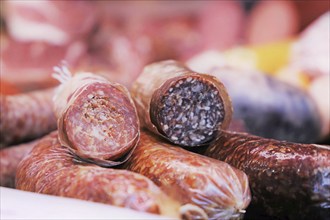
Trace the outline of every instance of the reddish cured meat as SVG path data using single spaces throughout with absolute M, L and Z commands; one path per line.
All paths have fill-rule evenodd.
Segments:
M 56 45 L 64 45 L 78 38 L 84 37 L 91 32 L 95 26 L 98 19 L 96 7 L 93 2 L 85 1 L 5 1 L 3 5 L 4 7 L 4 16 L 9 34 L 19 41 L 41 41 Z
M 0 186 L 8 187 L 13 188 L 15 187 L 15 179 L 17 167 L 19 163 L 32 149 L 37 143 L 40 140 L 38 139 L 27 143 L 19 144 L 21 145 L 10 146 L 9 148 L 3 149 L 0 150 Z
M 173 201 L 164 194 L 152 181 L 141 175 L 125 170 L 115 170 L 82 163 L 73 155 L 69 149 L 61 145 L 58 139 L 58 133 L 54 132 L 42 139 L 20 163 L 17 169 L 16 182 L 16 188 L 22 190 L 46 194 L 73 198 L 119 206 L 141 211 L 172 216 L 177 216 L 179 213 L 179 206 L 177 202 Z
M 251 212 L 257 210 L 257 214 L 274 216 L 287 219 L 328 219 L 329 215 L 330 199 L 330 147 L 313 144 L 301 144 L 262 138 L 244 133 L 227 132 L 223 131 L 218 140 L 208 148 L 204 154 L 208 156 L 228 163 L 235 167 L 244 171 L 248 176 L 253 198 L 251 204 Z M 254 215 L 249 217 L 253 219 L 258 215 Z
M 286 39 L 294 36 L 298 31 L 300 23 L 297 10 L 293 2 L 289 1 L 278 1 L 271 0 L 267 1 L 262 1 L 258 2 L 250 13 L 249 17 L 247 18 L 245 38 L 247 44 L 262 44 L 274 42 Z
M 0 148 L 5 146 L 19 143 L 25 141 L 31 140 L 35 138 L 40 137 L 56 129 L 56 120 L 53 109 L 52 97 L 55 89 L 47 89 L 45 90 L 39 90 L 27 93 L 12 95 L 0 95 L 0 106 L 1 110 L 0 119 Z
M 198 11 L 199 14 L 198 25 L 197 27 L 200 35 L 199 37 L 202 41 L 205 50 L 210 49 L 215 50 L 224 50 L 232 47 L 240 43 L 243 33 L 246 17 L 242 8 L 238 1 L 205 1 L 200 7 Z
M 13 84 L 6 81 L 1 78 L 0 83 L 0 94 L 9 95 L 18 94 L 20 91 L 20 89 Z
M 172 142 L 179 145 L 193 147 L 207 144 L 214 139 L 221 128 L 224 129 L 228 127 L 232 113 L 232 108 L 230 99 L 223 84 L 214 77 L 205 74 L 201 74 L 191 71 L 182 64 L 173 60 L 168 60 L 151 64 L 145 67 L 143 72 L 134 83 L 132 87 L 132 96 L 136 104 L 142 126 L 146 127 L 151 131 L 162 136 Z
M 20 88 L 20 91 L 29 91 L 43 89 L 58 85 L 57 81 L 51 77 L 52 69 L 55 65 L 57 65 L 64 59 L 71 67 L 76 67 L 80 64 L 81 60 L 87 51 L 87 45 L 82 41 L 76 41 L 69 44 L 58 46 L 49 44 L 43 41 L 23 42 L 17 41 L 10 36 L 3 34 L 0 35 L 1 45 L 0 55 L 1 69 L 1 79 Z
M 62 76 L 58 79 L 63 80 L 54 97 L 55 112 L 58 119 L 59 138 L 62 145 L 69 147 L 75 154 L 85 160 L 92 161 L 102 166 L 110 166 L 117 165 L 125 161 L 128 157 L 130 152 L 135 146 L 139 138 L 139 122 L 135 106 L 127 89 L 119 84 L 110 82 L 103 77 L 90 73 L 78 73 L 72 77 L 68 71 L 64 66 L 62 69 L 57 69 Z M 120 157 L 127 156 L 124 158 Z
M 250 192 L 247 177 L 243 172 L 230 166 L 229 164 L 214 160 L 182 149 L 163 142 L 150 134 L 142 131 L 140 142 L 126 165 L 128 169 L 142 174 L 154 181 L 165 192 L 181 202 L 182 204 L 191 203 L 200 207 L 206 214 L 208 219 L 229 219 L 239 217 L 244 212 L 250 201 Z

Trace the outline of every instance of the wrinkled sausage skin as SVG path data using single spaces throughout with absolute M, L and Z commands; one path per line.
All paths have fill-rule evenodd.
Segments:
M 209 219 L 228 219 L 239 216 L 249 204 L 250 200 L 250 192 L 247 177 L 243 172 L 232 167 L 228 164 L 202 156 L 168 144 L 146 132 L 142 132 L 140 142 L 126 165 L 128 169 L 142 174 L 150 178 L 168 194 L 182 202 L 183 204 L 190 203 L 198 206 L 204 210 Z
M 104 203 L 122 207 L 130 208 L 135 210 L 172 216 L 177 216 L 179 207 L 178 203 L 169 199 L 152 181 L 142 175 L 125 170 L 117 170 L 109 168 L 104 168 L 90 164 L 82 163 L 75 158 L 68 149 L 60 144 L 57 137 L 57 132 L 53 132 L 38 143 L 29 154 L 20 163 L 17 170 L 16 181 L 16 185 L 17 189 L 45 194 L 74 198 L 96 202 Z
M 214 77 L 206 74 L 202 74 L 194 72 L 186 67 L 182 63 L 172 60 L 165 60 L 147 65 L 132 86 L 131 93 L 137 107 L 141 125 L 154 133 L 162 136 L 172 143 L 187 147 L 193 147 L 206 145 L 212 141 L 217 135 L 221 128 L 226 129 L 229 125 L 232 114 L 232 107 L 230 99 L 225 88 L 221 82 Z

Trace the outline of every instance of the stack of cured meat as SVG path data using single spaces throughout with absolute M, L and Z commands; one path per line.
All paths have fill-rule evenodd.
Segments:
M 47 1 L 4 1 L 1 16 L 0 173 L 0 186 L 26 191 L 90 201 L 178 219 L 328 219 L 330 208 L 330 101 L 329 41 L 329 6 L 322 2 L 306 3 L 290 1 Z

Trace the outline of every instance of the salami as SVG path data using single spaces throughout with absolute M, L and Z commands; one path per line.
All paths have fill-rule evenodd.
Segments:
M 139 138 L 139 122 L 135 106 L 127 89 L 119 84 L 110 82 L 103 77 L 90 73 L 78 73 L 73 76 L 65 66 L 55 68 L 56 74 L 53 75 L 63 82 L 57 90 L 54 99 L 55 113 L 58 120 L 59 137 L 61 144 L 70 148 L 74 153 L 82 159 L 107 167 L 120 164 L 128 158 L 130 152 L 135 146 Z
M 142 73 L 133 84 L 132 89 L 132 95 L 137 107 L 139 116 L 142 125 L 155 133 L 161 135 L 173 143 L 185 146 L 193 147 L 207 144 L 215 138 L 220 128 L 226 129 L 229 124 L 232 113 L 232 108 L 230 99 L 222 83 L 215 78 L 206 74 L 202 74 L 196 73 L 188 69 L 181 63 L 171 60 L 156 62 L 145 67 Z
M 0 107 L 1 111 L 0 118 L 0 148 L 10 145 L 13 145 L 40 137 L 56 129 L 56 119 L 53 110 L 52 96 L 53 96 L 54 91 L 53 89 L 39 90 L 27 93 L 12 95 L 0 95 Z
M 39 140 L 39 139 L 33 141 L 13 146 L 8 147 L 10 148 L 1 149 L 0 152 L 0 186 L 8 187 L 11 188 L 15 188 L 15 178 L 17 167 L 19 163 L 31 150 L 36 144 Z
M 55 131 L 41 140 L 32 150 L 20 163 L 17 169 L 16 188 L 22 190 L 46 194 L 73 198 L 114 205 L 120 207 L 124 207 L 140 211 L 171 216 L 178 216 L 180 205 L 169 198 L 149 179 L 141 175 L 125 170 L 117 170 L 110 168 L 105 168 L 94 165 L 83 163 L 76 158 L 68 148 L 62 146 L 58 140 L 58 133 Z
M 142 174 L 148 177 L 164 190 L 167 194 L 178 200 L 183 204 L 187 203 L 191 203 L 198 206 L 205 211 L 208 219 L 230 219 L 242 216 L 250 201 L 250 192 L 247 177 L 243 172 L 230 166 L 229 164 L 205 157 L 168 144 L 146 132 L 142 132 L 140 142 L 126 165 L 128 169 Z
M 330 208 L 330 146 L 325 146 L 313 144 L 299 144 L 288 142 L 262 138 L 243 133 L 227 132 L 223 131 L 218 140 L 206 149 L 205 155 L 228 163 L 235 167 L 244 171 L 248 176 L 253 197 L 250 208 L 261 216 L 273 216 L 285 219 L 328 219 Z M 256 214 L 250 218 L 254 220 L 257 216 Z

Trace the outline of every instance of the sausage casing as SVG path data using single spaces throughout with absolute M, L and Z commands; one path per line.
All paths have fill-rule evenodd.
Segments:
M 137 107 L 142 127 L 145 127 L 154 133 L 162 136 L 171 142 L 182 146 L 191 147 L 206 145 L 216 137 L 221 128 L 226 129 L 230 123 L 232 112 L 232 107 L 230 99 L 223 84 L 214 77 L 206 74 L 201 74 L 191 71 L 182 64 L 173 60 L 164 61 L 153 63 L 145 67 L 143 71 L 133 84 L 131 93 Z
M 59 138 L 61 143 L 71 149 L 77 155 L 83 159 L 90 161 L 99 165 L 108 167 L 120 164 L 127 158 L 131 150 L 135 147 L 139 137 L 139 121 L 134 103 L 127 89 L 119 84 L 113 83 L 98 75 L 90 73 L 76 73 L 73 77 L 66 67 L 57 68 L 58 77 L 62 82 L 56 92 L 54 99 L 55 112 L 58 119 Z
M 74 157 L 71 152 L 58 141 L 57 132 L 53 132 L 48 136 L 39 141 L 37 145 L 32 150 L 20 163 L 17 169 L 16 182 L 16 188 L 22 190 L 40 193 L 73 198 L 109 204 L 117 206 L 130 208 L 135 210 L 172 216 L 177 216 L 179 212 L 179 207 L 178 203 L 170 199 L 150 180 L 142 175 L 125 170 L 117 170 L 110 168 L 105 168 L 89 164 L 82 163 Z
M 128 169 L 142 174 L 148 177 L 170 195 L 180 201 L 184 204 L 191 203 L 198 206 L 205 211 L 209 219 L 228 219 L 240 216 L 248 205 L 250 201 L 250 192 L 247 177 L 243 172 L 232 167 L 228 164 L 190 152 L 163 142 L 150 134 L 142 131 L 140 142 L 126 165 Z
M 228 132 L 224 131 L 218 140 L 206 149 L 205 155 L 228 163 L 235 167 L 244 171 L 248 176 L 253 197 L 250 208 L 255 208 L 260 215 L 265 215 L 293 219 L 328 219 L 330 208 L 330 147 L 326 146 L 311 144 L 299 144 L 288 142 L 262 138 L 243 133 Z
M 37 143 L 39 139 L 33 141 L 13 146 L 3 149 L 0 150 L 0 186 L 15 188 L 15 179 L 17 167 L 19 163 L 32 149 Z
M 35 138 L 40 137 L 56 129 L 56 118 L 53 111 L 53 106 L 52 97 L 55 89 L 47 89 L 45 90 L 39 90 L 22 94 L 10 95 L 0 95 L 0 106 L 1 110 L 0 119 L 0 148 L 10 145 L 14 145 L 22 142 L 31 140 Z

